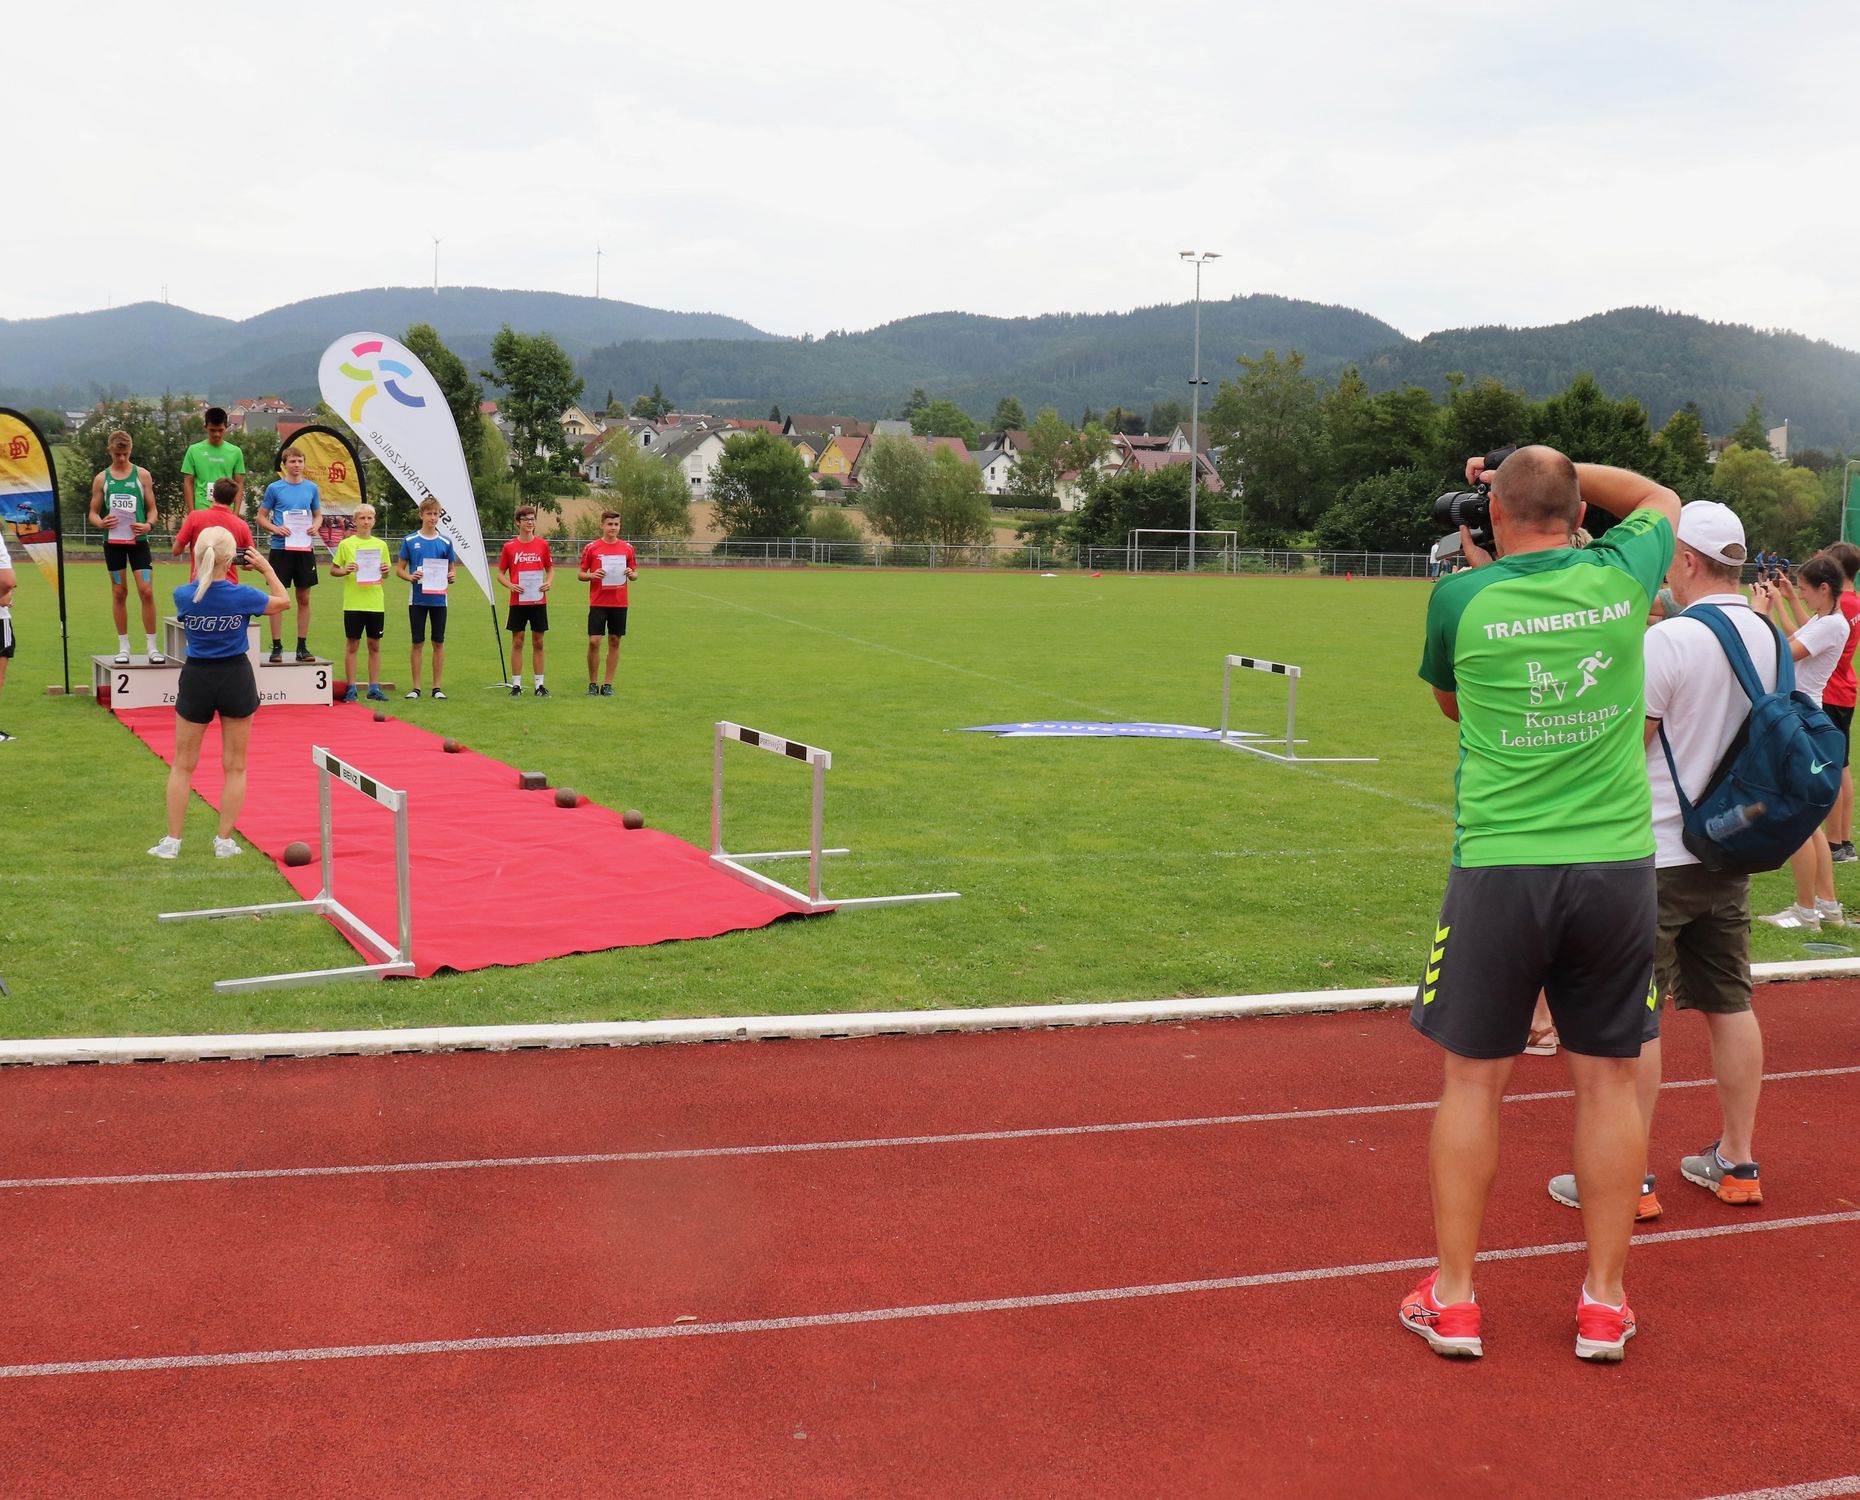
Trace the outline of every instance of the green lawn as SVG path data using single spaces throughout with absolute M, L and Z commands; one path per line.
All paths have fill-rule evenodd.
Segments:
M 662 570 L 639 582 L 617 700 L 584 700 L 578 604 L 559 609 L 548 704 L 487 691 L 497 669 L 487 608 L 462 579 L 444 703 L 395 704 L 395 712 L 616 807 L 641 807 L 651 823 L 701 844 L 707 839 L 712 721 L 724 717 L 830 748 L 827 839 L 854 852 L 827 865 L 832 896 L 957 888 L 960 902 L 852 913 L 744 934 L 420 981 L 352 984 L 220 999 L 212 978 L 354 962 L 352 949 L 315 918 L 158 926 L 158 911 L 291 898 L 290 888 L 262 856 L 222 865 L 209 856 L 210 809 L 197 801 L 183 861 L 161 866 L 143 853 L 161 832 L 162 765 L 91 701 L 41 696 L 59 674 L 52 601 L 35 568 L 23 564 L 14 616 L 23 641 L 0 700 L 9 799 L 0 970 L 13 989 L 0 1029 L 8 1037 L 664 1017 L 1140 998 L 1407 983 L 1424 953 L 1447 864 L 1455 736 L 1414 674 L 1426 586 L 1375 581 Z M 1050 716 L 1216 722 L 1222 654 L 1231 649 L 1301 663 L 1300 726 L 1315 754 L 1379 754 L 1380 764 L 1288 768 L 1200 742 L 997 740 L 948 732 L 965 725 Z M 799 767 L 735 746 L 729 759 L 731 847 L 794 847 L 805 842 L 806 775 Z M 89 681 L 88 651 L 111 648 L 107 582 L 96 565 L 70 567 L 74 682 Z M 1260 674 L 1236 674 L 1240 727 L 1275 733 L 1283 716 L 1283 684 Z M 310 637 L 327 654 L 337 642 L 335 588 L 322 587 Z M 386 676 L 406 679 L 404 612 L 390 609 Z M 1803 957 L 1800 941 L 1759 928 L 1759 958 Z M 1759 910 L 1788 901 L 1786 875 L 1756 882 Z M 161 569 L 158 594 L 180 581 L 179 569 Z

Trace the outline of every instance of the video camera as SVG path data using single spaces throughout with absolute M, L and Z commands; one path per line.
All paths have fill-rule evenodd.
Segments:
M 1474 544 L 1488 551 L 1493 550 L 1495 540 L 1491 524 L 1489 484 L 1479 483 L 1470 491 L 1452 492 L 1439 496 L 1433 503 L 1433 517 L 1436 525 L 1452 533 L 1433 548 L 1432 555 L 1436 560 L 1459 552 L 1461 548 L 1458 533 L 1461 526 L 1466 528 Z M 1517 449 L 1514 444 L 1487 454 L 1482 461 L 1482 468 L 1494 470 Z

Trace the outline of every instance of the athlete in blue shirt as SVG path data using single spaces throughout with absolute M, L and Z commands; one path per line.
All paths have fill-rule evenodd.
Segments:
M 409 610 L 411 645 L 411 687 L 405 698 L 419 699 L 422 661 L 428 623 L 432 627 L 433 651 L 432 698 L 443 701 L 446 696 L 441 688 L 449 592 L 432 592 L 423 587 L 426 563 L 444 561 L 448 589 L 457 572 L 457 554 L 451 541 L 437 531 L 442 505 L 430 495 L 420 505 L 421 530 L 404 538 L 396 562 L 396 575 L 414 584 Z
M 303 479 L 304 455 L 294 447 L 286 447 L 279 459 L 285 477 L 268 484 L 257 511 L 258 527 L 271 533 L 270 560 L 286 587 L 294 587 L 297 606 L 297 635 L 296 660 L 304 663 L 315 659 L 308 650 L 309 590 L 318 584 L 314 536 L 320 521 L 320 491 L 315 483 Z M 271 663 L 282 662 L 280 619 L 274 615 L 271 626 Z M 291 528 L 290 517 L 297 521 L 296 531 Z
M 235 539 L 225 527 L 203 529 L 193 548 L 195 581 L 173 591 L 177 617 L 188 639 L 176 701 L 175 750 L 166 790 L 167 834 L 148 852 L 157 858 L 177 859 L 193 773 L 198 763 L 205 730 L 217 714 L 221 724 L 221 758 L 224 775 L 215 852 L 218 857 L 234 857 L 243 851 L 231 834 L 245 799 L 247 748 L 259 694 L 246 650 L 248 620 L 254 616 L 276 616 L 288 607 L 288 598 L 272 566 L 256 548 L 248 551 L 243 564 L 257 570 L 267 583 L 267 590 L 229 583 L 226 575 L 235 558 Z

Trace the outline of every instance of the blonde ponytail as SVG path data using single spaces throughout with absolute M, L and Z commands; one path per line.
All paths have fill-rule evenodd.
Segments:
M 203 529 L 194 545 L 193 554 L 196 583 L 195 602 L 199 602 L 214 578 L 216 571 L 222 574 L 232 561 L 236 548 L 235 541 L 230 531 L 223 527 L 216 526 Z

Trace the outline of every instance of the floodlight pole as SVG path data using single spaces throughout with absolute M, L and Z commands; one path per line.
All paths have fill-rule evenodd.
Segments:
M 1192 575 L 1196 568 L 1196 520 L 1198 461 L 1198 412 L 1200 387 L 1208 383 L 1199 376 L 1199 314 L 1201 267 L 1207 262 L 1221 257 L 1218 252 L 1182 251 L 1178 257 L 1195 265 L 1195 292 L 1193 372 L 1191 379 L 1191 447 L 1189 469 L 1189 570 Z

